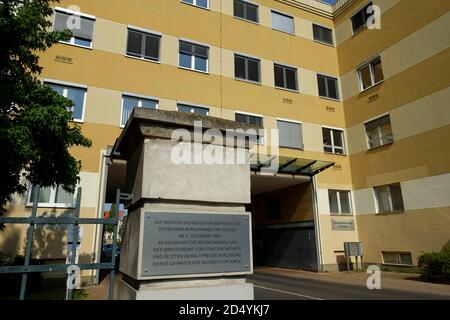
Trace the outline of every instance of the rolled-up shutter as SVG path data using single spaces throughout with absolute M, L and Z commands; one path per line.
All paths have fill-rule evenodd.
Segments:
M 203 46 L 186 42 L 182 41 L 180 41 L 180 52 L 186 54 L 193 55 L 201 57 L 208 58 L 208 47 Z
M 275 29 L 289 33 L 293 34 L 294 32 L 294 21 L 292 17 L 287 16 L 283 14 L 272 11 L 272 27 Z
M 384 125 L 390 123 L 390 118 L 389 114 L 369 122 L 365 124 L 366 130 L 367 132 L 376 128 Z
M 54 31 L 62 31 L 68 29 L 70 29 L 69 28 L 67 24 L 67 20 L 70 16 L 69 14 L 57 11 L 55 14 Z
M 62 31 L 67 29 L 71 30 L 73 36 L 89 40 L 92 40 L 93 36 L 93 32 L 95 20 L 84 17 L 78 15 L 74 15 L 63 12 L 56 11 L 55 16 L 54 31 Z M 80 19 L 79 23 L 74 19 Z
M 79 29 L 73 29 L 72 31 L 74 35 L 74 36 L 79 37 L 85 39 L 92 40 L 95 21 L 87 18 L 81 17 L 81 28 Z
M 277 121 L 279 132 L 279 142 L 280 146 L 284 147 L 299 148 L 303 148 L 302 135 L 302 129 L 301 124 L 283 121 Z

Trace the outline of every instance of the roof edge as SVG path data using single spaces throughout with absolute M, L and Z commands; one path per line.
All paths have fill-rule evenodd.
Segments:
M 351 4 L 357 0 L 338 0 L 333 4 L 329 4 L 321 0 L 276 0 L 276 1 L 299 8 L 330 19 L 334 19 L 340 14 Z

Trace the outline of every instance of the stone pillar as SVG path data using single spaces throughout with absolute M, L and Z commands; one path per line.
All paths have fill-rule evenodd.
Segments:
M 248 151 L 256 137 L 247 129 L 256 129 L 227 120 L 184 113 L 136 108 L 114 147 L 113 156 L 127 160 L 127 190 L 132 196 L 123 237 L 120 266 L 123 277 L 119 286 L 118 299 L 148 300 L 155 299 L 253 299 L 253 285 L 246 282 L 245 275 L 253 273 L 251 233 L 251 216 L 244 208 L 250 201 L 250 168 L 248 160 Z M 246 134 L 238 134 L 229 139 L 225 138 L 226 131 L 235 129 L 246 130 Z M 202 121 L 202 130 L 193 126 L 195 121 Z M 243 162 L 236 159 L 237 154 L 245 157 Z M 219 134 L 224 136 L 224 140 L 218 139 Z M 178 134 L 173 137 L 173 132 L 178 129 Z M 179 156 L 185 156 L 183 163 Z

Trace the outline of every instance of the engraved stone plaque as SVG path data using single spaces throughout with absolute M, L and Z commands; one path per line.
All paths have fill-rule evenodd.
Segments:
M 144 216 L 144 226 L 141 277 L 158 277 L 191 275 L 198 274 L 209 276 L 227 273 L 239 274 L 237 273 L 248 274 L 251 270 L 250 214 L 244 214 L 162 213 L 146 212 Z

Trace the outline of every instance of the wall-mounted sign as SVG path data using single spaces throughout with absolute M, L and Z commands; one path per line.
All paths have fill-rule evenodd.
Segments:
M 247 274 L 251 272 L 250 223 L 250 218 L 248 214 L 225 214 L 153 213 L 144 214 L 144 228 L 141 273 L 141 277 L 161 277 L 191 275 L 195 274 L 210 275 L 228 273 L 238 273 Z
M 66 63 L 69 64 L 73 64 L 73 59 L 70 57 L 63 56 L 59 55 L 56 55 L 54 60 L 58 62 Z
M 293 100 L 289 98 L 283 98 L 282 101 L 283 103 L 292 104 L 293 104 Z
M 331 221 L 332 225 L 332 230 L 344 231 L 348 231 L 355 230 L 354 221 L 352 220 L 333 220 Z
M 369 97 L 369 103 L 375 101 L 377 98 L 378 100 L 379 95 L 377 94 L 375 94 Z

